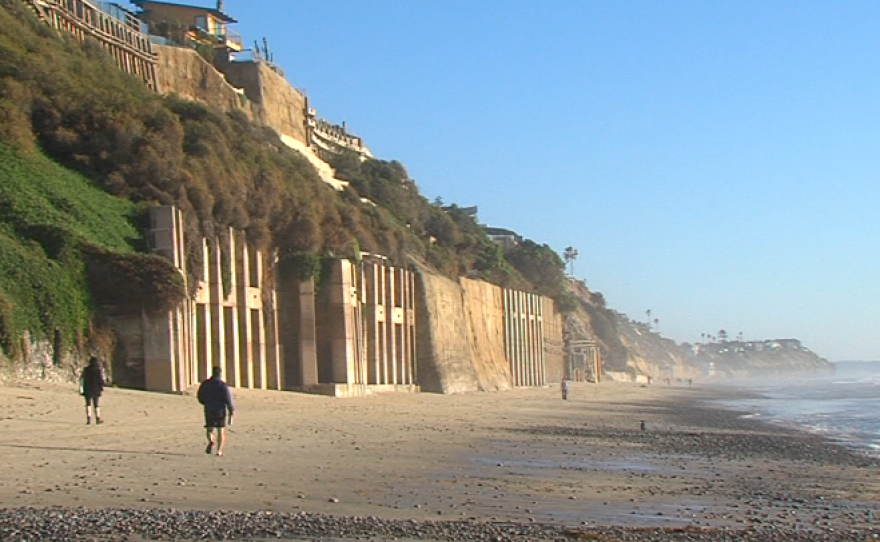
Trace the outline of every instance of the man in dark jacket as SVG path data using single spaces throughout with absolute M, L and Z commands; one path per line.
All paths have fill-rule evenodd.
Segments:
M 104 422 L 100 416 L 99 403 L 99 399 L 102 394 L 105 383 L 103 371 L 96 356 L 92 356 L 87 367 L 82 371 L 81 380 L 81 388 L 82 394 L 85 398 L 87 419 L 87 424 L 91 424 L 92 416 L 92 410 L 94 410 L 95 420 L 98 425 Z
M 220 377 L 222 373 L 220 367 L 213 367 L 212 376 L 200 385 L 197 396 L 200 403 L 204 405 L 205 425 L 208 442 L 205 453 L 210 455 L 215 444 L 214 432 L 215 428 L 217 433 L 216 444 L 216 454 L 222 457 L 226 436 L 226 424 L 232 425 L 234 410 L 231 393 L 227 385 Z

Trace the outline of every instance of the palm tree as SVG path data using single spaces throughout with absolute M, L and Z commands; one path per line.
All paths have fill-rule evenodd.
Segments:
M 563 255 L 566 263 L 570 266 L 570 270 L 569 275 L 574 275 L 573 267 L 574 261 L 578 256 L 578 252 L 574 247 L 569 246 L 564 249 Z

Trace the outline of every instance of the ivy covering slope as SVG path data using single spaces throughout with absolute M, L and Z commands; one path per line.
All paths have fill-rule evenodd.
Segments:
M 38 152 L 21 152 L 0 141 L 0 346 L 7 354 L 16 355 L 19 345 L 16 340 L 26 331 L 41 337 L 52 337 L 57 331 L 65 338 L 81 337 L 89 325 L 94 309 L 93 290 L 99 294 L 99 301 L 115 305 L 124 304 L 138 310 L 152 305 L 162 299 L 172 302 L 182 296 L 182 280 L 170 264 L 161 257 L 137 253 L 133 250 L 141 245 L 141 235 L 133 222 L 138 210 L 130 201 L 110 195 L 90 184 L 88 180 L 59 166 Z

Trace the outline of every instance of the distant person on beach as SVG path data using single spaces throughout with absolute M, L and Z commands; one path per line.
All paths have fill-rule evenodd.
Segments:
M 81 393 L 85 399 L 86 406 L 87 424 L 91 424 L 93 410 L 96 424 L 100 424 L 104 422 L 100 416 L 99 403 L 99 399 L 104 389 L 105 381 L 102 367 L 100 365 L 97 357 L 91 356 L 88 366 L 83 369 L 81 377 Z
M 564 400 L 568 400 L 569 398 L 569 381 L 567 378 L 563 378 L 562 382 L 561 383 L 561 387 L 562 399 Z
M 232 425 L 234 412 L 231 393 L 226 383 L 220 378 L 222 373 L 220 367 L 213 367 L 212 376 L 200 385 L 197 395 L 198 401 L 204 406 L 205 426 L 208 443 L 205 450 L 205 454 L 211 454 L 216 443 L 216 456 L 222 456 L 226 438 L 226 424 Z M 216 442 L 214 435 L 216 429 Z

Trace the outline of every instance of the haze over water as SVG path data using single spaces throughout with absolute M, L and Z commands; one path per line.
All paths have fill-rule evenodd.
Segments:
M 843 444 L 868 451 L 872 455 L 880 458 L 880 362 L 843 362 L 835 364 L 838 369 L 833 376 L 799 380 L 791 379 L 771 380 L 749 386 L 749 390 L 761 395 L 737 401 L 725 401 L 724 405 L 748 412 L 755 418 L 824 435 Z

